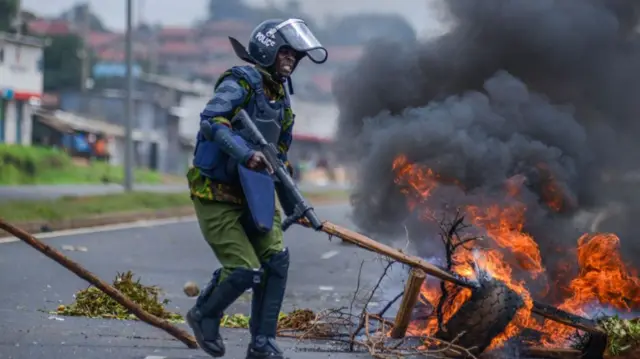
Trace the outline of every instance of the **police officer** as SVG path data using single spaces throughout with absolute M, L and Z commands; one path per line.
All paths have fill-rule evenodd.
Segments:
M 250 326 L 251 339 L 247 352 L 247 359 L 268 358 L 284 358 L 275 340 L 278 319 L 286 287 L 289 262 L 289 254 L 283 243 L 280 211 L 273 210 L 273 223 L 267 231 L 256 230 L 249 222 L 247 213 L 250 193 L 237 173 L 249 168 L 252 172 L 273 173 L 263 153 L 238 140 L 238 130 L 232 120 L 241 108 L 247 112 L 267 141 L 277 146 L 281 160 L 288 166 L 287 153 L 292 141 L 294 118 L 286 85 L 291 89 L 290 77 L 302 59 L 307 58 L 318 64 L 326 62 L 328 53 L 301 19 L 266 20 L 253 30 L 247 50 L 236 39 L 230 38 L 236 54 L 251 65 L 236 66 L 224 73 L 216 83 L 214 95 L 202 112 L 193 165 L 187 175 L 192 198 L 201 231 L 222 266 L 214 272 L 212 279 L 198 298 L 196 304 L 188 313 L 186 318 L 201 348 L 212 357 L 223 357 L 225 349 L 219 329 L 223 312 L 242 294 L 249 289 L 253 290 Z

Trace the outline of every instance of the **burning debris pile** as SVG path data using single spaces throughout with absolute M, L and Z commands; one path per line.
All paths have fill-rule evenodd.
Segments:
M 442 9 L 447 10 L 453 29 L 434 39 L 404 45 L 380 41 L 371 43 L 358 65 L 337 79 L 333 87 L 340 111 L 339 136 L 343 136 L 345 158 L 358 163 L 358 178 L 353 199 L 354 219 L 362 229 L 386 239 L 408 233 L 415 253 L 444 267 L 446 254 L 437 238 L 437 217 L 461 209 L 472 226 L 465 235 L 484 238 L 457 250 L 450 270 L 461 276 L 475 279 L 479 268 L 520 296 L 524 302 L 504 331 L 492 339 L 488 349 L 502 348 L 516 338 L 547 346 L 567 345 L 576 329 L 532 316 L 533 300 L 540 300 L 574 314 L 593 318 L 600 314 L 631 317 L 640 310 L 640 280 L 630 262 L 640 257 L 640 247 L 634 237 L 640 234 L 640 227 L 631 221 L 614 233 L 592 233 L 576 223 L 578 215 L 598 211 L 613 202 L 622 202 L 632 217 L 640 201 L 618 184 L 603 180 L 603 175 L 614 176 L 637 169 L 640 105 L 635 96 L 640 92 L 640 36 L 636 30 L 640 17 L 640 3 L 632 0 L 531 1 L 525 0 L 444 0 Z M 447 299 L 448 306 L 442 312 L 445 322 L 470 301 L 471 291 L 461 290 Z M 423 301 L 434 307 L 443 294 L 439 282 L 427 280 L 423 290 Z M 413 332 L 436 334 L 441 328 L 432 319 L 414 324 Z

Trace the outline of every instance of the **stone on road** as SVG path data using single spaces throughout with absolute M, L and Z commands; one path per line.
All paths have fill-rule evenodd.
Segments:
M 75 292 L 88 286 L 86 282 L 22 242 L 0 243 L 0 322 L 0 359 L 72 359 L 76 358 L 87 359 L 116 358 L 120 359 L 167 358 L 209 358 L 202 351 L 189 349 L 165 333 L 142 322 L 65 317 L 48 314 L 59 305 L 72 303 Z M 65 254 L 105 280 L 111 281 L 117 273 L 132 270 L 146 284 L 160 286 L 170 301 L 168 309 L 184 314 L 193 305 L 195 298 L 187 298 L 182 291 L 184 283 L 191 280 L 203 287 L 219 264 L 203 239 L 195 221 L 134 228 L 44 239 L 46 243 L 60 249 L 64 246 L 83 247 L 85 251 L 64 251 Z M 357 247 L 344 245 L 340 240 L 329 241 L 327 235 L 294 225 L 286 234 L 285 241 L 292 255 L 287 292 L 283 310 L 288 311 L 297 308 L 307 308 L 317 311 L 349 305 L 354 293 L 361 264 L 365 260 L 362 272 L 361 288 L 370 289 L 376 282 L 385 264 L 375 260 L 373 255 Z M 329 343 L 280 339 L 290 358 L 338 358 L 369 357 L 362 354 L 335 353 L 335 347 Z M 248 337 L 246 330 L 234 330 L 223 328 L 230 352 L 225 358 L 244 358 Z M 349 227 L 347 206 L 329 206 L 316 209 L 321 218 Z M 250 314 L 250 296 L 243 296 L 228 312 Z M 378 299 L 393 297 L 403 286 L 398 282 L 384 286 L 389 292 L 381 292 Z

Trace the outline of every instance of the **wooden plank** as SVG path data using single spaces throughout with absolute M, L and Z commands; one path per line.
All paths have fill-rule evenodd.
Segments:
M 157 317 L 146 311 L 136 303 L 132 301 L 115 288 L 64 255 L 56 249 L 45 244 L 30 234 L 0 219 L 0 228 L 21 240 L 58 263 L 67 269 L 96 287 L 122 305 L 143 322 L 163 330 L 182 342 L 188 347 L 192 349 L 198 348 L 195 338 L 185 331 L 165 320 Z
M 404 295 L 395 319 L 394 327 L 391 333 L 391 337 L 397 339 L 403 338 L 405 335 L 411 320 L 413 311 L 418 299 L 422 285 L 426 279 L 426 275 L 424 271 L 414 267 L 410 272 L 409 277 L 406 282 Z

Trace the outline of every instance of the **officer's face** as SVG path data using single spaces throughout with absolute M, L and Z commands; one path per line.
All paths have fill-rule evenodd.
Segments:
M 293 71 L 296 59 L 296 54 L 294 50 L 289 48 L 282 48 L 278 53 L 276 61 L 276 70 L 279 75 L 283 77 L 289 77 Z

